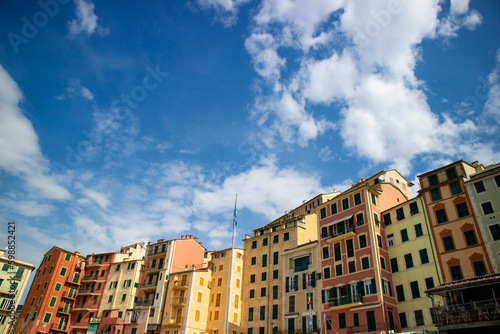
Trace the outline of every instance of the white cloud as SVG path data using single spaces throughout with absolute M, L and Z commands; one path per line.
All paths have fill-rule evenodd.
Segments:
M 84 32 L 88 37 L 96 33 L 101 36 L 109 35 L 109 29 L 99 26 L 97 22 L 99 17 L 95 13 L 95 7 L 94 3 L 90 0 L 74 0 L 76 8 L 75 13 L 77 18 L 68 22 L 69 32 L 69 36 L 74 36 Z
M 482 17 L 479 12 L 475 10 L 469 11 L 469 0 L 451 0 L 450 8 L 450 12 L 448 16 L 443 17 L 437 30 L 438 34 L 443 35 L 441 36 L 456 37 L 457 35 L 457 31 L 463 27 L 470 30 L 474 30 L 478 25 L 482 23 Z
M 492 71 L 488 77 L 488 82 L 491 86 L 488 93 L 488 97 L 485 106 L 485 110 L 487 114 L 491 116 L 496 120 L 497 124 L 500 123 L 500 49 L 497 50 L 496 59 L 495 65 Z
M 54 206 L 47 204 L 43 204 L 37 201 L 31 200 L 15 200 L 3 198 L 2 200 L 0 197 L 0 207 L 4 207 L 9 209 L 12 212 L 18 215 L 28 217 L 39 217 L 46 216 L 54 211 Z
M 278 45 L 271 34 L 267 33 L 253 33 L 245 40 L 245 47 L 250 54 L 254 65 L 254 68 L 259 75 L 269 80 L 275 81 L 279 79 L 281 68 L 285 65 L 286 61 L 278 55 L 277 51 Z
M 71 79 L 69 80 L 68 81 L 68 85 L 66 88 L 65 93 L 62 94 L 58 96 L 56 96 L 57 99 L 62 100 L 68 99 L 77 96 L 81 97 L 89 101 L 93 101 L 94 100 L 94 96 L 92 92 L 86 87 L 82 85 L 81 86 L 80 80 L 76 79 Z
M 223 23 L 227 27 L 234 25 L 237 21 L 237 17 L 240 7 L 251 0 L 196 0 L 197 4 L 204 10 L 208 11 L 212 11 L 215 13 L 215 17 Z
M 106 209 L 111 203 L 107 195 L 102 192 L 101 192 L 91 189 L 85 187 L 80 183 L 76 183 L 75 186 L 86 198 L 87 199 L 92 201 L 97 204 L 98 204 L 101 209 Z M 89 202 L 82 201 L 80 203 L 87 203 Z
M 22 113 L 19 107 L 22 96 L 21 90 L 4 69 L 0 65 L 0 168 L 10 174 L 20 178 L 24 181 L 27 187 L 40 193 L 45 197 L 53 199 L 69 199 L 71 196 L 65 188 L 58 184 L 55 175 L 50 173 L 47 159 L 42 155 L 38 141 L 38 137 L 31 123 Z

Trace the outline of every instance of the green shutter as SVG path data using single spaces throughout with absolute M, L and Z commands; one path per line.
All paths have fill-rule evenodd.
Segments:
M 364 296 L 365 295 L 364 290 L 364 282 L 362 281 L 358 281 L 360 282 L 357 282 L 358 289 L 358 293 L 362 296 Z
M 323 304 L 327 301 L 324 300 L 326 300 L 325 291 L 326 290 L 321 290 L 322 294 L 322 302 Z
M 316 272 L 313 272 L 312 275 L 312 286 L 313 288 L 316 287 Z
M 295 291 L 298 291 L 298 275 L 296 275 L 295 278 Z
M 375 283 L 375 279 L 371 279 L 371 283 L 373 292 L 375 295 L 377 292 L 377 291 Z
M 308 274 L 303 274 L 303 288 L 305 291 L 307 287 L 306 284 L 306 279 L 307 281 L 306 275 Z
M 286 277 L 286 291 L 288 294 L 289 290 L 289 277 Z

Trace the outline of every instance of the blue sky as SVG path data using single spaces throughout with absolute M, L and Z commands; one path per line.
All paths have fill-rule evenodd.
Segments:
M 44 0 L 2 2 L 0 9 L 0 219 L 5 225 L 0 234 L 4 246 L 8 220 L 17 222 L 17 256 L 38 266 L 43 254 L 54 245 L 85 254 L 112 251 L 133 242 L 195 234 L 209 250 L 230 247 L 234 198 L 238 193 L 238 247 L 249 230 L 265 224 L 319 193 L 345 189 L 360 178 L 369 176 L 382 169 L 395 168 L 415 183 L 416 175 L 459 159 L 487 164 L 500 161 L 499 135 L 500 105 L 500 3 L 496 1 L 336 1 L 248 1 L 244 0 L 136 1 Z

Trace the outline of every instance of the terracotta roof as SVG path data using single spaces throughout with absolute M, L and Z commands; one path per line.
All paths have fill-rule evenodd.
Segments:
M 488 275 L 480 276 L 472 278 L 457 280 L 440 284 L 440 285 L 425 291 L 426 294 L 434 294 L 439 292 L 464 289 L 485 285 L 489 285 L 493 284 L 498 283 L 500 284 L 500 273 L 495 273 Z

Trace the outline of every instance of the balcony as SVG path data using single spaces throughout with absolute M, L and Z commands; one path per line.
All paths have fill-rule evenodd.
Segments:
M 441 306 L 435 308 L 436 321 L 438 326 L 456 326 L 462 324 L 468 324 L 478 322 L 494 322 L 498 325 L 500 325 L 500 301 L 492 299 L 490 300 L 485 300 L 476 302 L 451 305 L 447 307 Z
M 171 305 L 176 306 L 184 306 L 186 303 L 186 297 L 182 296 L 176 298 L 172 298 Z
M 147 256 L 152 257 L 153 255 L 153 257 L 158 255 L 165 254 L 167 250 L 167 248 L 163 249 L 159 249 L 155 251 L 156 250 L 152 249 L 147 252 Z
M 156 266 L 153 267 L 148 265 L 149 266 L 146 266 L 145 270 L 148 275 L 152 274 L 153 273 L 158 272 L 162 269 L 164 269 L 162 268 L 164 267 L 159 265 L 158 267 Z
M 102 260 L 98 261 L 97 261 L 90 263 L 88 263 L 86 264 L 86 268 L 93 268 L 102 266 Z
M 77 293 L 72 291 L 71 296 L 69 291 L 67 291 L 62 294 L 62 298 L 73 300 L 77 299 L 76 298 Z
M 85 304 L 86 303 L 83 302 L 75 304 L 74 308 L 72 309 L 77 310 L 90 310 L 90 307 L 89 306 L 85 306 Z
M 188 288 L 188 284 L 187 280 L 181 280 L 183 281 L 178 281 L 174 282 L 174 286 L 173 284 L 174 289 L 186 289 Z
M 177 326 L 183 326 L 184 320 L 184 318 L 182 317 L 172 317 L 171 320 L 170 325 Z
M 53 324 L 50 326 L 50 330 L 52 331 L 59 332 L 68 332 L 67 325 L 68 324 L 64 323 L 62 324 Z
M 330 309 L 339 309 L 344 308 L 347 304 L 347 307 L 352 307 L 353 305 L 351 304 L 362 304 L 363 300 L 362 295 L 360 294 L 357 294 L 353 295 L 349 295 L 330 299 L 329 302 Z
M 352 215 L 346 219 L 345 218 L 328 224 L 322 228 L 322 232 L 321 237 L 323 238 L 327 238 L 327 242 L 331 243 L 336 242 L 343 239 L 348 238 L 355 236 L 355 226 Z
M 389 323 L 368 323 L 370 324 L 360 326 L 352 327 L 348 327 L 347 329 L 347 333 L 350 334 L 358 333 L 375 332 L 381 333 L 383 332 L 387 332 L 392 329 L 393 330 L 398 334 L 399 330 L 396 326 L 391 327 Z
M 94 295 L 94 292 L 95 288 L 93 287 L 80 287 L 78 290 L 78 294 L 81 295 Z
M 154 300 L 155 299 L 140 299 L 135 302 L 136 307 L 137 306 L 141 306 L 145 307 L 149 306 L 153 306 Z
M 61 314 L 70 316 L 71 315 L 71 311 L 72 311 L 70 306 L 65 306 L 64 308 L 62 307 L 58 308 L 57 313 L 60 313 Z
M 99 317 L 91 317 L 89 320 L 89 324 L 97 324 L 101 323 L 101 319 L 103 318 Z
M 75 285 L 80 285 L 80 281 L 79 283 L 78 278 L 70 278 L 68 277 L 66 281 L 67 283 Z
M 155 281 L 153 282 L 146 282 L 139 285 L 139 288 L 143 290 L 151 290 L 156 289 L 158 282 L 159 281 Z
M 87 275 L 83 276 L 81 280 L 82 282 L 87 281 L 96 281 L 98 280 L 98 276 L 97 274 L 93 274 L 91 275 Z

